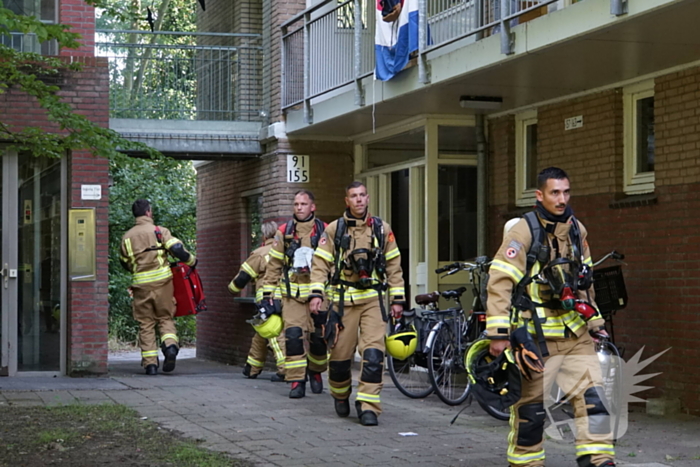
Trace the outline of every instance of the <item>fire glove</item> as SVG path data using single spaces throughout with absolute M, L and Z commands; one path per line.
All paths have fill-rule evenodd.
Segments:
M 328 310 L 328 320 L 323 326 L 322 330 L 323 334 L 323 338 L 326 343 L 328 348 L 330 349 L 334 348 L 337 343 L 339 334 L 344 328 L 341 316 L 337 312 L 333 310 Z
M 540 351 L 536 343 L 532 338 L 531 334 L 527 330 L 527 328 L 523 326 L 512 332 L 510 337 L 513 354 L 516 363 L 521 373 L 526 380 L 531 381 L 534 373 L 543 373 L 545 368 L 543 360 L 541 356 Z
M 316 314 L 311 314 L 312 319 L 314 323 L 314 327 L 317 328 L 322 329 L 326 323 L 328 319 L 329 312 L 328 310 L 324 311 L 319 310 Z
M 259 306 L 259 312 L 261 316 L 265 319 L 270 316 L 274 314 L 281 314 L 281 300 L 273 300 L 272 303 L 269 299 L 265 298 L 261 302 Z

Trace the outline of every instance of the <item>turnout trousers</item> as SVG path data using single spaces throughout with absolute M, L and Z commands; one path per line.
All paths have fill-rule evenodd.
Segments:
M 325 344 L 316 331 L 307 304 L 283 296 L 282 305 L 282 315 L 284 323 L 285 351 L 286 355 L 285 362 L 285 382 L 306 381 L 306 369 L 319 373 L 325 371 L 327 367 L 327 352 Z
M 330 350 L 329 373 L 328 377 L 331 394 L 335 399 L 345 400 L 350 397 L 352 385 L 352 362 L 357 348 L 361 357 L 361 373 L 357 390 L 356 402 L 360 402 L 362 411 L 370 410 L 379 415 L 381 411 L 380 395 L 383 385 L 383 367 L 385 347 L 385 331 L 386 325 L 382 318 L 380 306 L 378 300 L 374 299 L 367 303 L 361 304 L 345 305 L 342 320 L 344 328 L 339 334 L 336 346 Z
M 543 445 L 544 422 L 549 421 L 548 434 L 556 437 L 560 424 L 569 425 L 575 435 L 576 455 L 579 465 L 598 465 L 614 458 L 614 447 L 612 441 L 611 419 L 602 385 L 601 369 L 592 338 L 586 333 L 582 336 L 546 341 L 550 356 L 545 359 L 545 372 L 540 374 L 534 373 L 532 381 L 522 380 L 522 397 L 511 409 L 508 460 L 512 467 L 532 467 L 545 465 L 545 451 Z M 550 408 L 555 404 L 552 387 L 555 381 L 573 408 L 575 419 L 556 422 L 551 415 Z
M 285 358 L 285 340 L 283 332 L 277 338 L 265 339 L 256 332 L 253 337 L 249 353 L 247 359 L 247 363 L 251 365 L 250 376 L 259 374 L 262 370 L 267 357 L 268 345 L 272 350 L 274 354 L 277 368 L 277 373 L 284 374 Z
M 158 365 L 158 346 L 156 336 L 156 326 L 162 342 L 165 346 L 178 345 L 178 340 L 175 323 L 173 318 L 176 310 L 173 294 L 173 283 L 171 279 L 164 283 L 160 282 L 158 286 L 149 284 L 136 286 L 132 286 L 133 294 L 133 317 L 139 324 L 139 346 L 141 350 L 143 367 L 153 364 Z

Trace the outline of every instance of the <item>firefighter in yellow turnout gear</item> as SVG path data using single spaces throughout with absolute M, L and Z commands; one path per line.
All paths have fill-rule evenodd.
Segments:
M 282 300 L 282 316 L 284 323 L 285 349 L 286 354 L 285 365 L 286 381 L 291 383 L 290 398 L 300 398 L 305 397 L 307 373 L 313 393 L 321 393 L 323 388 L 321 373 L 327 369 L 327 348 L 319 333 L 315 331 L 315 326 L 308 308 L 308 302 L 311 265 L 314 251 L 326 225 L 315 217 L 315 197 L 309 190 L 300 190 L 294 196 L 294 217 L 277 231 L 270 250 L 270 258 L 263 282 L 263 300 L 270 300 L 278 293 Z
M 228 285 L 229 293 L 237 294 L 251 281 L 256 281 L 256 303 L 260 304 L 263 298 L 263 280 L 269 259 L 269 254 L 277 227 L 276 222 L 267 222 L 262 225 L 263 245 L 252 252 L 249 258 L 245 260 L 237 274 Z M 282 333 L 277 338 L 265 339 L 256 332 L 253 338 L 243 373 L 247 378 L 254 379 L 261 373 L 267 356 L 268 346 L 273 350 L 276 359 L 277 373 L 270 378 L 274 382 L 283 382 L 285 375 L 284 366 L 285 362 L 284 345 L 284 337 Z
M 179 348 L 175 324 L 173 318 L 176 310 L 173 294 L 172 274 L 167 256 L 168 253 L 189 266 L 195 267 L 196 258 L 185 249 L 181 241 L 171 235 L 168 229 L 154 225 L 150 203 L 144 199 L 134 201 L 132 210 L 135 220 L 135 226 L 125 233 L 122 239 L 120 249 L 120 261 L 123 267 L 132 273 L 133 309 L 134 319 L 139 322 L 139 344 L 142 356 L 142 365 L 148 375 L 156 375 L 158 367 L 158 350 L 155 329 L 157 325 L 160 336 L 161 346 L 164 356 L 163 372 L 169 372 L 174 369 Z
M 393 317 L 401 317 L 406 302 L 399 250 L 390 226 L 379 218 L 370 216 L 367 208 L 369 199 L 365 185 L 354 181 L 346 190 L 346 203 L 348 207 L 343 217 L 331 223 L 322 237 L 314 256 L 312 276 L 310 309 L 312 313 L 327 313 L 320 310 L 325 293 L 324 284 L 332 273 L 331 283 L 333 290 L 331 298 L 333 305 L 328 313 L 325 336 L 331 349 L 329 367 L 329 383 L 337 414 L 341 417 L 349 416 L 352 380 L 351 371 L 353 357 L 358 346 L 362 358 L 361 371 L 355 404 L 358 416 L 362 425 L 369 426 L 377 425 L 377 418 L 381 411 L 380 393 L 383 385 L 383 366 L 385 350 L 386 313 L 383 302 L 388 293 Z
M 604 321 L 595 308 L 593 289 L 581 273 L 592 266 L 585 228 L 574 216 L 568 204 L 570 185 L 568 175 L 561 169 L 551 167 L 539 173 L 535 217 L 529 213 L 507 232 L 489 270 L 487 314 L 487 334 L 491 338 L 490 353 L 497 357 L 509 344 L 508 337 L 513 329 L 525 325 L 544 356 L 545 373 L 532 373 L 523 378 L 521 398 L 511 409 L 508 461 L 512 467 L 545 466 L 543 439 L 544 424 L 548 413 L 544 403 L 544 394 L 549 394 L 554 379 L 564 389 L 580 385 L 579 390 L 566 394 L 574 409 L 576 428 L 576 456 L 579 467 L 614 467 L 614 446 L 598 360 L 590 333 L 605 334 Z M 546 284 L 521 282 L 541 271 L 545 273 L 556 265 L 568 265 L 578 263 L 579 272 L 568 279 L 573 293 L 564 286 L 555 291 L 555 281 L 551 280 Z M 591 313 L 581 313 L 570 305 L 576 300 L 588 302 Z M 511 314 L 511 304 L 527 303 L 534 302 L 528 307 L 514 307 L 521 312 Z

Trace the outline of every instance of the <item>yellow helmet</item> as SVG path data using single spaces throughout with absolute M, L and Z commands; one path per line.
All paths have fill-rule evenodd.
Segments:
M 395 329 L 393 334 L 386 336 L 385 342 L 387 353 L 392 357 L 398 360 L 405 360 L 412 355 L 413 355 L 417 348 L 418 336 L 416 329 L 411 323 L 411 325 L 399 324 Z
M 281 332 L 283 328 L 283 321 L 280 315 L 276 314 L 272 314 L 264 320 L 259 319 L 254 319 L 251 323 L 256 332 L 263 338 L 268 339 L 277 337 Z

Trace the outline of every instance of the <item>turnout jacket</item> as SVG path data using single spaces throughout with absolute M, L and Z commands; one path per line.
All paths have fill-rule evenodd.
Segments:
M 526 271 L 527 257 L 532 241 L 532 236 L 527 221 L 523 218 L 511 228 L 504 237 L 503 242 L 492 262 L 489 271 L 486 329 L 489 337 L 504 337 L 510 334 L 510 330 L 523 324 L 523 318 L 531 318 L 531 312 L 521 312 L 519 316 L 511 316 L 511 301 L 514 288 L 526 274 L 532 276 L 538 273 L 544 265 L 536 261 L 530 272 Z M 599 312 L 587 322 L 574 310 L 552 309 L 539 306 L 536 310 L 542 324 L 543 333 L 546 339 L 562 339 L 574 334 L 579 337 L 589 330 L 593 330 L 605 324 Z M 545 240 L 542 245 L 549 245 L 551 250 L 550 260 L 555 259 L 558 247 L 559 257 L 573 259 L 570 233 L 572 218 L 565 223 L 552 223 L 538 216 L 545 232 Z M 543 303 L 550 300 L 549 287 L 532 282 L 527 289 L 528 294 L 534 302 Z M 590 250 L 587 240 L 587 231 L 578 220 L 582 250 L 583 262 L 592 267 Z M 594 290 L 592 285 L 587 291 L 578 290 L 578 298 L 585 300 L 597 308 L 594 301 Z M 535 335 L 534 322 L 528 321 L 528 330 Z
M 157 287 L 172 279 L 172 274 L 167 256 L 168 251 L 189 266 L 193 266 L 196 261 L 195 256 L 188 252 L 180 240 L 174 237 L 167 228 L 159 227 L 163 243 L 159 242 L 155 232 L 156 227 L 152 219 L 147 216 L 140 216 L 135 219 L 135 226 L 125 233 L 122 239 L 120 247 L 120 260 L 122 265 L 132 273 L 132 287 Z M 178 245 L 177 254 L 173 254 L 172 249 Z
M 321 237 L 318 247 L 315 251 L 311 274 L 311 297 L 325 298 L 338 305 L 339 297 L 339 288 L 343 285 L 331 285 L 326 293 L 325 285 L 334 270 L 337 252 L 334 241 L 338 225 L 337 220 L 330 223 Z M 370 249 L 377 247 L 379 243 L 373 234 L 373 227 L 367 223 L 373 219 L 368 213 L 363 219 L 356 219 L 348 216 L 347 210 L 344 216 L 347 227 L 347 232 L 351 237 L 350 245 L 347 251 L 341 251 L 341 265 L 340 280 L 355 283 L 361 279 L 353 270 L 347 260 L 349 255 L 353 250 L 365 248 Z M 381 220 L 384 239 L 384 255 L 386 262 L 386 281 L 388 285 L 387 291 L 391 303 L 404 304 L 406 301 L 400 254 L 394 235 L 389 224 Z M 344 296 L 344 303 L 348 305 L 364 304 L 378 299 L 379 294 L 377 290 L 371 288 L 363 289 L 344 285 L 345 289 Z M 373 283 L 379 285 L 382 281 L 375 269 L 372 273 Z
M 241 266 L 237 274 L 228 285 L 228 289 L 230 293 L 235 294 L 239 293 L 251 280 L 255 281 L 256 294 L 255 299 L 257 303 L 261 302 L 263 295 L 263 281 L 270 257 L 269 253 L 272 247 L 273 239 L 267 239 L 262 246 L 254 250 Z
M 269 252 L 270 258 L 263 280 L 263 296 L 269 298 L 276 294 L 281 296 L 274 298 L 287 297 L 287 287 L 284 275 L 284 268 L 292 265 L 285 251 L 285 240 L 286 222 L 279 227 L 272 242 L 272 246 Z M 291 268 L 288 273 L 291 298 L 303 303 L 307 302 L 309 294 L 310 274 L 296 274 Z M 302 222 L 294 219 L 295 227 L 294 237 L 299 239 L 302 247 L 312 248 L 311 237 L 315 232 L 316 218 L 313 214 L 310 219 Z

